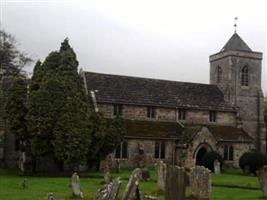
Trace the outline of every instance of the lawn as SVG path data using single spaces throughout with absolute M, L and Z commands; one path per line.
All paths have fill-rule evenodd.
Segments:
M 0 199 L 7 200 L 44 200 L 48 192 L 53 192 L 57 200 L 63 200 L 72 199 L 71 197 L 70 178 L 66 177 L 27 177 L 29 188 L 27 189 L 22 189 L 19 187 L 24 177 L 18 176 L 13 172 L 0 171 Z M 256 177 L 250 177 L 244 176 L 237 171 L 228 174 L 212 175 L 212 184 L 213 182 L 212 192 L 213 200 L 252 200 L 263 199 L 262 193 L 259 187 L 258 181 Z M 102 173 L 92 172 L 87 174 L 86 178 L 80 177 L 82 191 L 84 192 L 86 200 L 92 200 L 98 188 L 101 188 Z M 158 200 L 162 200 L 164 199 L 161 193 L 157 190 L 155 171 L 151 169 L 151 180 L 148 182 L 140 182 L 140 188 L 143 193 L 151 194 L 159 197 Z M 124 190 L 131 172 L 130 170 L 122 170 L 120 174 L 112 173 L 113 177 L 120 176 L 122 179 L 121 195 Z

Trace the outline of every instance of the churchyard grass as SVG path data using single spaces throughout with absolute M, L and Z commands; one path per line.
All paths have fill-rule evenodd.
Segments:
M 28 189 L 21 189 L 20 187 L 23 177 L 17 175 L 16 173 L 2 170 L 0 173 L 0 200 L 44 200 L 48 192 L 53 192 L 57 200 L 66 200 L 71 199 L 70 177 L 27 177 Z M 226 174 L 212 175 L 212 185 L 213 183 L 212 192 L 213 200 L 257 200 L 263 199 L 263 195 L 260 189 L 257 177 L 243 176 L 239 171 L 235 171 Z M 90 172 L 86 178 L 82 177 L 80 178 L 82 190 L 85 194 L 85 200 L 92 200 L 97 191 L 101 186 L 103 174 L 99 172 Z M 140 187 L 141 191 L 154 196 L 159 196 L 158 200 L 164 200 L 162 193 L 157 188 L 156 181 L 155 170 L 150 170 L 152 179 L 148 182 L 141 182 Z M 120 176 L 122 179 L 122 183 L 120 195 L 121 196 L 123 192 L 132 171 L 125 169 L 118 174 L 112 173 L 112 177 Z

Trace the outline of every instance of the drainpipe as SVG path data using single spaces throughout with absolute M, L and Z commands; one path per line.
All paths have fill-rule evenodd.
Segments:
M 261 91 L 257 90 L 257 130 L 256 135 L 257 133 L 256 138 L 256 148 L 258 152 L 261 152 L 261 143 L 260 139 L 261 141 L 260 134 L 260 92 Z

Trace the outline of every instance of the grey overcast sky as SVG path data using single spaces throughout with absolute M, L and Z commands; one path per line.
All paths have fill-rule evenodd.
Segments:
M 57 50 L 65 37 L 69 38 L 70 42 L 77 54 L 81 68 L 88 71 L 165 79 L 190 82 L 209 83 L 209 56 L 219 51 L 234 32 L 234 17 L 238 16 L 238 23 L 237 32 L 254 51 L 259 51 L 264 53 L 262 81 L 265 92 L 267 88 L 266 68 L 267 38 L 267 0 L 186 0 L 181 1 L 161 0 L 136 0 L 132 1 L 126 0 L 45 0 L 0 0 L 1 10 L 1 28 L 15 35 L 20 44 L 20 48 L 30 53 L 34 59 L 44 59 L 50 51 Z

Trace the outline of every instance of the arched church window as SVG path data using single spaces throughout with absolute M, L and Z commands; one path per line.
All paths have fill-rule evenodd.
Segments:
M 234 157 L 234 149 L 232 145 L 224 145 L 224 160 L 227 160 L 232 161 Z
M 242 68 L 241 73 L 241 86 L 248 86 L 248 66 L 246 65 Z
M 165 159 L 165 142 L 157 141 L 155 143 L 155 151 L 154 158 L 159 159 Z
M 125 141 L 121 143 L 120 144 L 116 149 L 115 152 L 115 158 L 120 159 L 126 159 L 128 156 L 128 143 Z
M 229 149 L 229 160 L 233 160 L 233 158 L 234 150 L 232 144 Z
M 219 65 L 217 68 L 217 83 L 220 83 L 222 80 L 222 69 Z

